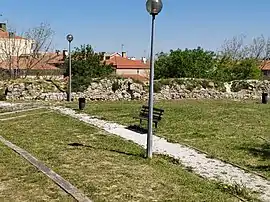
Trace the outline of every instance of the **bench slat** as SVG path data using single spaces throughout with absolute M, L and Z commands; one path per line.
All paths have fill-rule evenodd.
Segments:
M 164 110 L 163 109 L 155 108 L 154 106 L 153 110 L 155 111 L 164 112 Z M 144 105 L 143 107 L 142 105 L 142 108 L 148 110 L 149 108 L 149 107 Z
M 144 105 L 143 105 L 141 109 L 140 113 L 138 117 L 134 117 L 132 118 L 140 119 L 140 124 L 141 126 L 141 121 L 144 120 L 148 120 L 149 118 L 149 107 Z M 153 108 L 153 122 L 155 123 L 155 127 L 157 127 L 157 123 L 160 121 L 161 121 L 163 113 L 164 113 L 164 110 L 163 109 Z

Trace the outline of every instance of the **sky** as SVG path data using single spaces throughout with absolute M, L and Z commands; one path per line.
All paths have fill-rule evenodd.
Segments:
M 49 23 L 55 32 L 54 41 L 54 47 L 57 49 L 67 49 L 68 44 L 66 40 L 66 35 L 71 32 L 74 36 L 73 47 L 77 47 L 83 44 L 91 44 L 96 51 L 113 52 L 120 52 L 124 43 L 124 50 L 128 52 L 128 56 L 140 57 L 149 55 L 150 47 L 150 41 L 151 19 L 150 15 L 146 12 L 145 5 L 146 0 L 76 0 L 78 1 L 64 0 L 1 0 L 0 13 L 1 14 L 0 21 L 8 22 L 8 25 L 20 32 L 39 25 L 42 22 Z M 163 0 L 164 6 L 162 12 L 156 17 L 155 48 L 155 52 L 166 52 L 172 49 L 183 49 L 188 48 L 192 49 L 200 46 L 206 49 L 215 51 L 219 50 L 225 40 L 242 34 L 246 35 L 248 41 L 263 34 L 266 37 L 270 36 L 270 11 L 270 0 L 177 0 Z

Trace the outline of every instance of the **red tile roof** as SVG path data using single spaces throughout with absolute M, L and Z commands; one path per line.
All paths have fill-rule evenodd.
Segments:
M 261 66 L 260 69 L 263 70 L 270 70 L 270 61 L 264 61 Z
M 17 56 L 12 57 L 12 61 L 11 62 L 8 60 L 1 62 L 0 60 L 0 68 L 4 69 L 8 69 L 11 63 L 12 68 L 18 67 L 21 69 L 37 69 L 42 70 L 40 69 L 49 70 L 55 70 L 59 69 L 56 65 L 64 63 L 63 58 L 64 57 L 59 54 L 58 56 L 56 53 L 48 53 L 44 56 L 40 56 L 43 58 L 36 58 L 38 59 L 24 57 L 20 58 L 16 57 Z
M 117 68 L 118 69 L 149 69 L 149 64 L 145 63 L 147 64 L 144 63 L 140 60 L 133 60 L 119 56 L 114 56 L 109 59 L 110 60 L 105 60 L 106 64 L 111 64 Z
M 6 32 L 0 29 L 0 38 L 9 38 L 9 32 Z M 15 39 L 25 39 L 25 38 L 18 36 L 15 35 Z

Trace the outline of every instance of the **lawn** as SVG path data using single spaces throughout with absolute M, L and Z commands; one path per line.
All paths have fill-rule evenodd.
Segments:
M 18 156 L 17 154 L 0 143 L 0 201 L 12 201 L 16 202 L 31 201 L 74 201 L 73 198 L 68 195 L 49 179 L 46 177 L 34 167 Z
M 239 165 L 257 172 L 270 179 L 270 147 L 264 139 L 270 140 L 270 135 L 269 131 L 270 127 L 270 105 L 264 105 L 253 102 L 218 101 L 210 100 L 182 100 L 180 101 L 166 101 L 158 102 L 155 106 L 165 109 L 165 114 L 163 119 L 160 123 L 156 132 L 156 135 L 166 138 L 172 142 L 184 143 L 197 148 L 206 152 L 212 157 L 216 157 Z M 138 124 L 138 120 L 131 118 L 138 115 L 141 105 L 147 103 L 135 102 L 89 102 L 84 112 L 98 116 L 103 119 L 112 121 L 127 125 Z M 68 106 L 73 107 L 77 107 L 74 103 Z
M 185 170 L 176 162 L 167 157 L 161 156 L 155 156 L 152 162 L 143 158 L 144 150 L 138 146 L 113 135 L 109 135 L 105 132 L 68 117 L 63 116 L 55 113 L 45 113 L 15 120 L 0 122 L 0 134 L 5 138 L 28 151 L 78 188 L 94 201 L 183 201 L 187 202 L 192 201 L 238 201 L 238 199 L 220 189 L 216 183 L 205 180 Z M 30 186 L 37 192 L 30 190 L 24 194 L 32 196 L 29 192 L 33 192 L 41 197 L 43 193 L 38 194 L 39 189 L 52 192 L 52 188 L 45 183 L 50 181 L 44 177 L 20 158 L 9 150 L 1 145 L 0 150 L 6 153 L 1 153 L 2 157 L 0 163 L 0 179 L 6 179 L 6 182 L 19 178 L 20 180 L 15 183 L 4 183 L 9 186 L 13 193 L 13 198 L 20 197 L 24 193 L 21 193 L 24 187 L 28 188 Z M 12 193 L 4 189 L 0 189 L 0 195 L 4 198 Z M 54 197 L 58 197 L 59 201 L 64 201 L 62 194 L 58 196 L 56 191 L 53 191 Z M 35 201 L 31 197 L 28 201 Z M 11 173 L 9 176 L 5 173 Z

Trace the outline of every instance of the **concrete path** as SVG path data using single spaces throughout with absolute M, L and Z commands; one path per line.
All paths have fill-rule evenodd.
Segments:
M 215 159 L 211 159 L 206 156 L 206 154 L 200 153 L 193 149 L 180 144 L 170 143 L 165 140 L 165 139 L 154 136 L 153 139 L 153 152 L 160 154 L 168 155 L 176 159 L 180 160 L 185 167 L 192 168 L 193 171 L 202 177 L 232 185 L 239 185 L 247 188 L 259 193 L 260 199 L 266 202 L 270 202 L 270 181 L 267 180 L 259 176 L 245 171 L 239 168 Z M 74 110 L 66 108 L 60 107 L 52 107 L 52 109 L 64 114 L 80 120 L 86 123 L 93 125 L 106 131 L 110 133 L 121 137 L 127 140 L 130 140 L 145 148 L 146 148 L 146 134 L 141 134 L 125 129 L 125 126 L 98 119 L 92 116 L 85 114 L 77 114 Z

